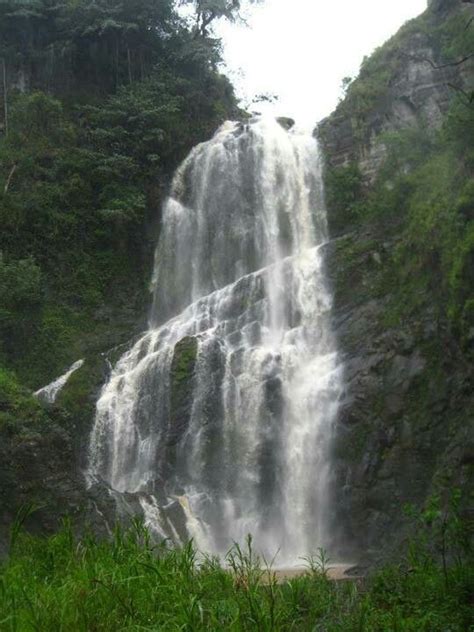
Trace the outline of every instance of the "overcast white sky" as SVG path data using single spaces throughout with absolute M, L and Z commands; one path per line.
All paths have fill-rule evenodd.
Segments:
M 223 40 L 227 71 L 245 105 L 249 105 L 254 96 L 261 93 L 271 93 L 279 96 L 279 102 L 269 108 L 273 114 L 291 116 L 304 126 L 313 125 L 333 111 L 341 94 L 342 77 L 356 75 L 364 55 L 368 55 L 397 31 L 402 24 L 425 10 L 427 1 L 421 0 L 266 0 L 263 4 L 248 11 L 246 15 L 248 27 L 223 23 L 218 26 L 218 34 Z M 253 109 L 261 111 L 266 107 L 254 104 Z

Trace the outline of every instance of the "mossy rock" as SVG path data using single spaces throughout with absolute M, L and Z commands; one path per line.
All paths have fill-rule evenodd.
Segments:
M 276 119 L 280 126 L 282 126 L 284 129 L 289 130 L 294 127 L 295 123 L 295 120 L 289 117 L 280 117 Z
M 102 386 L 106 380 L 108 371 L 105 359 L 102 354 L 95 354 L 86 358 L 83 366 L 72 375 L 58 396 L 55 408 L 60 410 L 68 420 L 69 429 L 79 450 L 79 457 L 82 458 L 86 441 L 94 420 L 96 404 Z
M 0 430 L 4 429 L 8 427 L 13 432 L 17 431 L 26 424 L 39 424 L 47 421 L 48 417 L 47 413 L 35 398 L 33 397 L 31 392 L 19 383 L 14 373 L 0 367 Z
M 171 389 L 177 390 L 193 376 L 198 350 L 198 340 L 194 337 L 186 337 L 177 343 L 174 350 L 174 354 L 171 369 Z
M 193 398 L 195 370 L 198 352 L 198 341 L 196 337 L 186 337 L 179 341 L 175 346 L 170 375 L 170 429 L 168 439 L 168 446 L 176 446 L 182 437 L 188 426 L 191 414 Z

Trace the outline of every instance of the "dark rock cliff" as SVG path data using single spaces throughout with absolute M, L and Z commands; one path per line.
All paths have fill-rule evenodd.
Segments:
M 390 314 L 395 296 L 391 294 L 386 267 L 387 256 L 393 246 L 374 231 L 355 230 L 331 242 L 327 247 L 329 275 L 335 291 L 335 329 L 345 368 L 345 395 L 339 418 L 335 446 L 336 479 L 334 489 L 337 526 L 342 554 L 375 554 L 395 548 L 408 532 L 404 506 L 408 503 L 420 509 L 432 494 L 448 495 L 456 487 L 465 490 L 467 496 L 472 490 L 474 401 L 470 367 L 437 318 L 434 309 L 426 309 L 402 322 L 390 322 Z
M 15 402 L 3 401 L 0 405 L 0 440 L 0 560 L 8 551 L 9 534 L 12 524 L 24 515 L 25 519 L 24 526 L 34 533 L 54 533 L 66 517 L 70 518 L 75 529 L 79 532 L 90 526 L 97 535 L 109 533 L 115 522 L 116 506 L 106 487 L 98 484 L 87 490 L 84 469 L 90 426 L 94 414 L 95 404 L 102 382 L 106 379 L 107 371 L 105 357 L 99 354 L 86 358 L 84 366 L 72 376 L 55 404 L 42 406 L 33 400 L 26 390 L 23 399 L 16 398 Z M 14 421 L 9 423 L 9 416 L 12 412 Z
M 333 239 L 326 248 L 329 275 L 334 291 L 334 323 L 345 370 L 345 392 L 334 445 L 336 469 L 334 496 L 337 508 L 334 528 L 339 535 L 342 555 L 374 555 L 394 551 L 409 531 L 409 521 L 403 512 L 406 503 L 421 508 L 433 493 L 446 499 L 455 487 L 461 489 L 466 510 L 472 500 L 472 471 L 474 463 L 474 403 L 470 357 L 453 335 L 434 287 L 432 291 L 420 286 L 417 309 L 405 310 L 402 305 L 410 291 L 397 284 L 397 268 L 408 261 L 394 261 L 405 229 L 402 210 L 396 220 L 365 220 L 362 214 L 351 215 L 337 203 L 328 208 Z M 325 154 L 327 175 L 350 166 L 361 174 L 360 197 L 373 187 L 386 156 L 385 133 L 410 128 L 439 130 L 456 93 L 472 90 L 474 75 L 472 61 L 436 69 L 447 63 L 442 48 L 448 23 L 468 24 L 474 7 L 455 0 L 434 3 L 421 17 L 403 26 L 402 31 L 364 63 L 360 77 L 354 81 L 335 113 L 321 123 L 317 132 Z M 436 268 L 427 271 L 436 285 Z M 409 274 L 417 276 L 415 267 Z

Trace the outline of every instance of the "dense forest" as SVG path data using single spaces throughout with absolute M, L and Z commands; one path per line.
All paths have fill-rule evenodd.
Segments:
M 345 376 L 331 446 L 331 528 L 337 541 L 336 554 L 358 562 L 343 579 L 331 580 L 332 559 L 323 548 L 300 560 L 305 570 L 288 580 L 271 570 L 271 560 L 262 560 L 251 539 L 234 545 L 222 561 L 205 553 L 192 541 L 175 548 L 161 542 L 143 525 L 139 493 L 116 494 L 105 480 L 86 486 L 84 472 L 97 399 L 115 364 L 148 327 L 155 246 L 162 231 L 163 208 L 176 168 L 196 145 L 210 139 L 224 120 L 250 121 L 222 70 L 222 45 L 213 28 L 219 20 L 240 21 L 243 0 L 0 0 L 0 630 L 19 632 L 34 630 L 316 630 L 322 632 L 464 632 L 473 629 L 473 550 L 472 476 L 474 463 L 472 365 L 474 354 L 474 18 L 471 1 L 437 0 L 364 61 L 357 77 L 344 79 L 340 105 L 313 131 L 320 148 L 330 238 L 321 246 L 328 289 L 333 293 L 332 326 Z M 172 356 L 170 397 L 176 436 L 189 421 L 199 336 L 186 336 L 175 345 Z M 40 401 L 34 394 L 80 359 L 85 360 L 53 404 Z M 277 409 L 278 379 L 269 391 L 271 413 Z M 210 382 L 222 371 L 214 355 L 210 362 Z M 270 463 L 278 442 L 270 442 L 261 470 Z M 210 427 L 218 405 L 205 410 Z M 242 294 L 237 301 L 245 309 L 251 300 Z M 163 504 L 176 510 L 162 489 Z
M 42 386 L 88 350 L 114 345 L 113 331 L 128 327 L 146 313 L 148 276 L 162 195 L 171 174 L 193 145 L 209 137 L 222 121 L 238 113 L 232 87 L 218 71 L 219 43 L 207 35 L 199 3 L 186 24 L 172 1 L 102 2 L 56 2 L 41 1 L 0 3 L 1 57 L 5 73 L 3 100 L 3 135 L 1 143 L 1 273 L 2 302 L 0 319 L 2 379 L 9 383 L 13 370 L 20 381 L 33 389 Z M 104 328 L 112 339 L 103 344 L 99 336 Z

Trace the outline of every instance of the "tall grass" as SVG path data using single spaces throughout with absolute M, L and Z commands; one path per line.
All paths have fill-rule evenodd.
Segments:
M 144 526 L 138 520 L 128 532 L 117 528 L 111 541 L 98 540 L 91 534 L 76 538 L 70 525 L 66 523 L 58 534 L 46 539 L 31 536 L 15 528 L 14 546 L 8 559 L 0 569 L 0 630 L 7 632 L 49 631 L 54 632 L 150 631 L 249 630 L 268 632 L 276 630 L 366 632 L 402 631 L 431 632 L 463 632 L 474 628 L 472 610 L 473 566 L 466 560 L 443 565 L 427 550 L 412 550 L 401 563 L 388 567 L 366 582 L 331 582 L 327 576 L 328 561 L 324 555 L 310 559 L 306 575 L 281 583 L 253 552 L 250 538 L 243 549 L 236 544 L 227 556 L 228 568 L 223 568 L 219 560 L 199 555 L 191 542 L 178 551 L 153 542 Z

